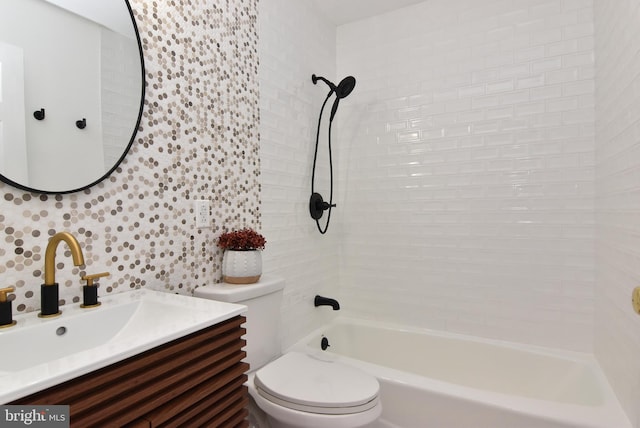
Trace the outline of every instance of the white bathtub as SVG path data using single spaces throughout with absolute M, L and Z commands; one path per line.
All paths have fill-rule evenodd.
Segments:
M 344 318 L 340 318 L 331 324 L 318 330 L 295 345 L 294 349 L 303 349 L 322 358 L 335 359 L 361 368 L 377 377 L 380 381 L 383 412 L 379 427 L 423 428 L 632 428 L 630 423 L 618 403 L 596 361 L 591 355 L 553 350 L 452 334 L 406 328 Z M 325 352 L 320 349 L 321 339 L 324 335 L 331 345 Z

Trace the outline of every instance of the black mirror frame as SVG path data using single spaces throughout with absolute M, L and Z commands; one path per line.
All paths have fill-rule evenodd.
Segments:
M 37 189 L 17 183 L 1 174 L 0 175 L 0 181 L 4 182 L 12 186 L 28 192 L 46 194 L 69 194 L 84 191 L 98 184 L 109 177 L 120 165 L 130 150 L 138 132 L 144 108 L 146 80 L 144 56 L 142 46 L 142 42 L 135 17 L 132 9 L 129 0 L 124 0 L 126 6 L 128 10 L 133 26 L 136 37 L 140 59 L 142 84 L 141 89 L 140 107 L 138 112 L 138 116 L 129 143 L 116 163 L 100 178 L 84 186 L 75 189 L 60 191 L 54 191 Z

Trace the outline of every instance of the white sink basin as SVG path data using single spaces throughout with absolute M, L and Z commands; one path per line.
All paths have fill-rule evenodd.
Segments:
M 116 362 L 246 312 L 246 306 L 148 290 L 138 290 L 100 298 L 102 305 L 91 309 L 82 309 L 76 304 L 61 307 L 63 313 L 60 317 L 46 319 L 38 318 L 36 312 L 16 316 L 17 325 L 0 331 L 0 404 L 5 403 Z

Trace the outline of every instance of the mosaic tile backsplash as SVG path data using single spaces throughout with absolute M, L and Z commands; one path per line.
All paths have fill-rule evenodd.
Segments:
M 258 0 L 236 0 L 221 2 L 206 0 L 159 2 L 131 0 L 142 40 L 146 67 L 146 94 L 142 122 L 132 148 L 118 170 L 102 183 L 86 191 L 67 195 L 44 195 L 25 192 L 0 182 L 0 286 L 15 286 L 14 313 L 38 310 L 40 302 L 39 286 L 43 281 L 44 252 L 49 238 L 59 231 L 69 231 L 79 240 L 87 265 L 75 268 L 64 243 L 58 247 L 56 280 L 60 285 L 60 303 L 81 302 L 81 274 L 109 271 L 112 275 L 100 281 L 99 295 L 144 287 L 187 295 L 197 286 L 220 281 L 221 252 L 215 245 L 215 239 L 222 231 L 245 226 L 260 228 L 260 210 L 257 55 L 256 15 Z M 195 229 L 193 201 L 197 199 L 211 200 L 211 229 Z

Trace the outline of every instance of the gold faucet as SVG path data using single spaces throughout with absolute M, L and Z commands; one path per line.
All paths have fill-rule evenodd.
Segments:
M 50 317 L 60 315 L 58 304 L 58 285 L 55 281 L 55 261 L 56 251 L 59 243 L 63 241 L 67 244 L 71 252 L 73 260 L 75 266 L 80 266 L 84 264 L 84 259 L 81 248 L 77 240 L 69 232 L 59 232 L 50 239 L 45 252 L 44 282 L 41 286 L 41 310 L 40 317 Z
M 49 286 L 55 284 L 55 261 L 57 246 L 62 241 L 66 242 L 70 250 L 75 266 L 79 266 L 84 264 L 84 257 L 80 246 L 77 240 L 69 232 L 61 232 L 54 235 L 50 240 L 47 246 L 45 254 L 45 265 L 44 272 L 45 280 L 44 285 Z

